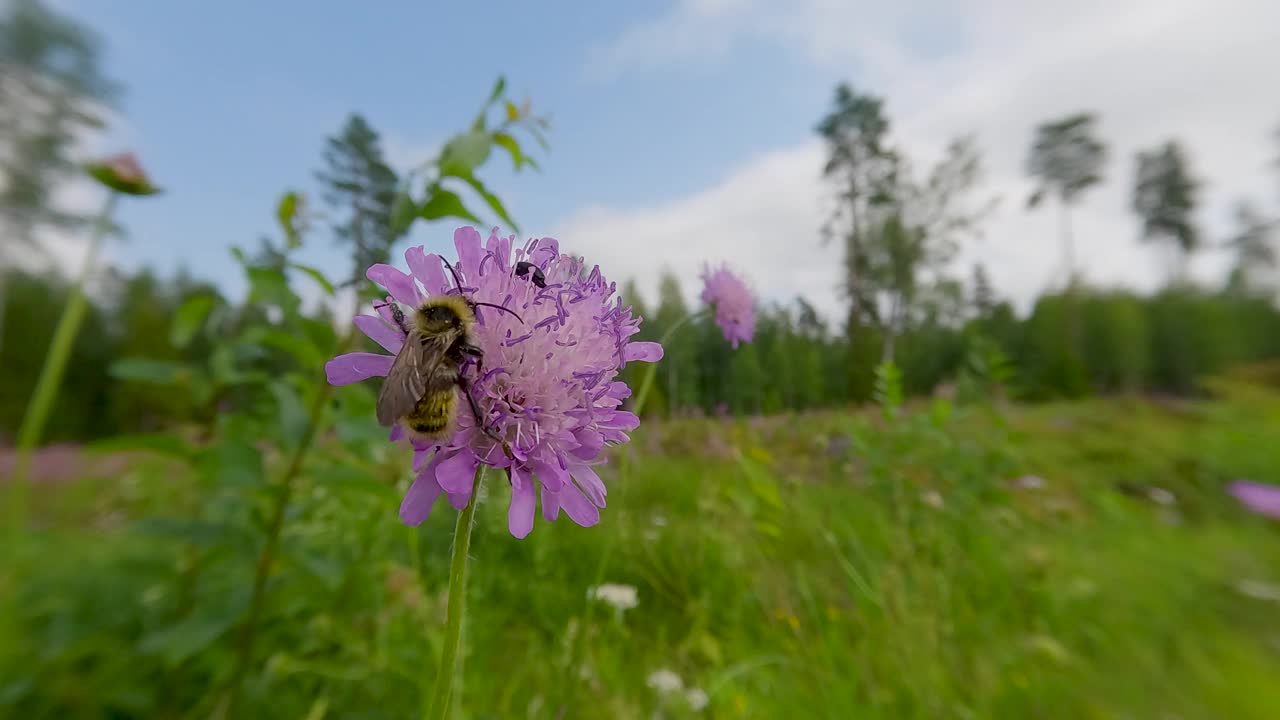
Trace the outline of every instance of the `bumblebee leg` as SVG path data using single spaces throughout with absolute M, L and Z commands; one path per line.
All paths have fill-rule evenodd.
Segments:
M 467 344 L 457 345 L 457 349 L 460 354 L 467 355 L 473 358 L 476 366 L 476 372 L 477 376 L 481 376 L 483 372 L 482 360 L 484 355 L 482 349 L 476 346 Z
M 482 412 L 477 402 L 470 392 L 470 386 L 465 377 L 459 374 L 456 382 L 467 399 L 476 422 L 477 426 L 487 435 L 492 439 L 502 445 L 503 443 L 502 439 L 489 427 L 485 424 Z

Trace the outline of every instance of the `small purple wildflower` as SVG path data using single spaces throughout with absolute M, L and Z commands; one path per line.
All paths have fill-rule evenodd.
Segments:
M 1228 491 L 1251 511 L 1274 518 L 1280 519 L 1280 486 L 1274 486 L 1242 480 L 1238 480 L 1228 485 Z
M 750 342 L 754 332 L 754 299 L 751 292 L 743 280 L 725 267 L 714 270 L 706 268 L 701 275 L 704 282 L 704 286 L 701 296 L 702 301 L 714 308 L 716 324 L 720 327 L 726 339 L 736 349 L 740 342 Z
M 629 342 L 641 324 L 596 267 L 586 274 L 583 260 L 560 253 L 556 239 L 535 239 L 513 252 L 515 237 L 499 238 L 496 229 L 483 245 L 478 231 L 466 226 L 453 234 L 458 257 L 455 267 L 471 300 L 511 307 L 523 321 L 493 309 L 477 308 L 476 341 L 484 352 L 484 374 L 476 378 L 474 365 L 464 368 L 486 423 L 504 442 L 500 445 L 478 428 L 465 400 L 459 403 L 458 432 L 445 445 L 415 446 L 414 469 L 419 473 L 401 503 L 400 518 L 408 525 L 420 525 L 442 493 L 459 510 L 469 502 L 473 476 L 480 463 L 507 471 L 512 490 L 508 516 L 510 533 L 520 539 L 532 530 L 539 487 L 544 519 L 553 521 L 562 509 L 579 526 L 594 526 L 605 503 L 606 488 L 594 469 L 606 444 L 626 443 L 639 418 L 618 408 L 632 390 L 616 378 L 627 361 L 657 362 L 664 354 L 658 342 Z M 449 293 L 454 287 L 439 257 L 415 246 L 405 253 L 409 274 L 382 263 L 368 268 L 367 277 L 386 288 L 394 301 L 414 308 L 424 296 Z M 325 367 L 330 384 L 341 385 L 388 374 L 394 356 L 352 352 L 330 360 Z M 399 351 L 405 336 L 391 321 L 390 308 L 380 308 L 381 317 L 359 316 L 354 321 L 359 329 L 392 354 Z M 545 273 L 545 289 L 514 273 L 517 261 L 529 260 Z M 393 441 L 405 437 L 399 426 L 390 433 Z

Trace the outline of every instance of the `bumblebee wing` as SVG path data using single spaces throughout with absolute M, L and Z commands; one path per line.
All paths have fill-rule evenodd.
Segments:
M 376 404 L 376 414 L 379 423 L 384 426 L 390 426 L 409 413 L 425 393 L 428 378 L 443 356 L 438 343 L 434 342 L 421 343 L 410 339 L 402 347 L 381 387 Z

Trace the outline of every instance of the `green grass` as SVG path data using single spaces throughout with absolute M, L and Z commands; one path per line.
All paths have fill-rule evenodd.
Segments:
M 1119 398 L 1005 410 L 920 402 L 891 424 L 876 411 L 717 421 L 650 422 L 632 442 L 633 472 L 625 487 L 612 482 L 609 508 L 596 529 L 540 522 L 524 542 L 506 534 L 506 489 L 490 475 L 473 544 L 460 706 L 468 718 L 635 718 L 696 716 L 678 698 L 662 702 L 645 678 L 664 667 L 711 696 L 703 717 L 735 718 L 1275 718 L 1280 695 L 1280 604 L 1240 592 L 1243 579 L 1280 585 L 1280 525 L 1244 513 L 1221 488 L 1235 478 L 1280 484 L 1280 397 L 1257 386 L 1220 383 L 1209 402 L 1178 403 Z M 0 715 L 27 718 L 208 717 L 216 711 L 251 579 L 258 506 L 234 506 L 234 491 L 158 462 L 138 466 L 113 482 L 59 487 L 39 503 L 41 528 L 22 549 L 7 549 L 0 591 Z M 381 481 L 340 484 L 321 464 L 342 457 L 342 447 L 330 442 L 291 512 L 244 708 L 246 718 L 393 718 L 422 716 L 441 640 L 453 513 L 442 504 L 418 531 L 400 526 L 394 512 L 408 472 L 396 454 L 368 472 Z M 606 581 L 636 586 L 640 605 L 621 614 L 606 607 L 584 628 L 584 600 L 605 545 L 617 538 Z M 243 514 L 244 533 L 182 519 L 216 514 Z M 577 633 L 587 633 L 582 667 L 568 667 Z M 1043 488 L 1021 488 L 1009 481 L 1030 473 L 1044 478 Z M 1173 506 L 1150 500 L 1153 486 L 1173 493 Z

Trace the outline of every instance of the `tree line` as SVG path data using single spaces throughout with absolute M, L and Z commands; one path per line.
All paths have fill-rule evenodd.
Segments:
M 1151 296 L 1089 287 L 1077 274 L 1070 214 L 1107 175 L 1110 155 L 1096 113 L 1080 112 L 1042 123 L 1030 136 L 1026 174 L 1036 182 L 1027 211 L 1053 204 L 1059 213 L 1063 284 L 1047 289 L 1024 318 L 993 288 L 982 265 L 959 274 L 954 261 L 962 244 L 979 233 L 994 199 L 982 196 L 982 158 L 971 138 L 956 137 L 939 162 L 925 168 L 894 138 L 884 99 L 841 83 L 815 129 L 828 148 L 824 173 L 833 202 L 822 235 L 842 249 L 844 319 L 828 323 L 805 298 L 760 307 L 755 340 L 732 350 L 709 320 L 684 324 L 669 342 L 649 408 L 657 414 L 769 413 L 846 405 L 872 398 L 877 365 L 896 364 L 907 393 L 926 394 L 948 386 L 964 397 L 999 391 L 1028 401 L 1096 392 L 1195 392 L 1198 379 L 1236 363 L 1280 357 L 1280 315 L 1276 307 L 1276 218 L 1260 201 L 1242 198 L 1231 237 L 1209 238 L 1194 220 L 1202 189 L 1182 142 L 1164 139 L 1133 157 L 1132 207 L 1141 228 L 1140 239 L 1167 247 L 1167 286 Z M 146 382 L 146 366 L 130 362 L 137 357 L 187 363 L 221 352 L 206 340 L 173 337 L 193 304 L 229 328 L 270 322 L 255 301 L 232 303 L 215 287 L 183 273 L 164 279 L 145 269 L 131 275 L 113 270 L 101 284 L 75 349 L 49 438 L 83 439 L 208 419 L 201 416 L 254 400 L 250 397 L 192 398 Z M 0 127 L 7 145 L 0 208 L 9 251 L 39 252 L 37 229 L 82 221 L 53 207 L 53 190 L 73 173 L 72 140 L 119 91 L 98 69 L 99 44 L 92 34 L 33 0 L 22 0 L 0 22 Z M 501 98 L 500 81 L 485 107 L 498 104 L 504 119 L 497 127 L 461 135 L 449 142 L 429 170 L 400 177 L 383 158 L 379 133 L 357 113 L 325 143 L 317 176 L 326 211 L 322 229 L 350 254 L 346 285 L 371 298 L 362 272 L 370 263 L 386 261 L 411 220 L 456 217 L 484 224 L 467 206 L 467 194 L 512 227 L 506 207 L 472 172 L 497 145 L 518 169 L 538 166 L 509 133 L 521 127 L 541 142 L 545 121 Z M 61 275 L 8 269 L 0 279 L 0 440 L 16 428 L 52 331 L 46 315 L 31 309 L 60 306 L 67 289 Z M 665 275 L 657 298 L 641 298 L 631 285 L 622 294 L 645 317 L 642 339 L 658 339 L 694 312 L 674 275 Z M 300 233 L 316 230 L 301 196 L 287 193 L 280 207 L 281 240 L 264 239 L 251 264 L 283 272 L 307 272 L 286 260 Z M 1215 246 L 1232 250 L 1237 262 L 1220 287 L 1196 287 L 1186 272 L 1194 253 Z M 293 354 L 268 347 L 253 362 L 278 371 L 297 363 Z M 322 308 L 309 321 L 331 329 L 335 320 Z

